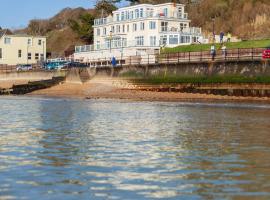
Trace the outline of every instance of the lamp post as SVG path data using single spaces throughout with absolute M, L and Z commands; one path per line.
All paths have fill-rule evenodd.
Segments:
M 112 44 L 112 29 L 110 32 L 110 38 L 109 36 L 110 44 L 110 52 L 111 54 Z
M 213 28 L 212 26 L 213 30 L 212 29 L 213 32 L 213 43 L 215 43 L 215 18 L 213 16 L 212 20 L 212 24 Z
M 44 63 L 45 59 L 45 41 L 42 42 L 43 46 L 43 55 L 42 60 Z

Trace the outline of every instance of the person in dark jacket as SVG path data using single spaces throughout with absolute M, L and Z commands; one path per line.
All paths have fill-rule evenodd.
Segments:
M 111 62 L 113 67 L 116 67 L 117 63 L 116 59 L 113 55 L 112 61 Z

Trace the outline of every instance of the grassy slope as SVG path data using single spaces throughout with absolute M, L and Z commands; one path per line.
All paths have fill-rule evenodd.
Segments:
M 267 39 L 263 40 L 253 40 L 247 41 L 226 43 L 227 50 L 228 49 L 247 48 L 263 48 L 270 47 L 270 39 Z M 173 48 L 165 48 L 164 51 L 168 53 L 183 52 L 191 52 L 202 51 L 206 51 L 210 50 L 211 44 L 193 44 L 195 45 L 190 45 L 180 46 Z M 217 49 L 219 49 L 221 48 L 221 44 L 216 44 Z

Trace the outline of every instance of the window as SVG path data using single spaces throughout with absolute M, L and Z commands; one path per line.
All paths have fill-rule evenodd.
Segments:
M 135 12 L 135 17 L 136 19 L 139 18 L 139 9 L 136 9 Z
M 168 15 L 168 8 L 164 8 L 163 12 L 165 17 L 169 16 Z
M 39 58 L 39 53 L 35 53 L 35 60 L 38 60 Z
M 156 29 L 156 22 L 154 21 L 150 21 L 149 24 L 149 29 L 152 30 Z
M 182 32 L 184 28 L 184 23 L 180 23 L 180 31 Z
M 120 21 L 120 15 L 118 14 L 116 14 L 116 21 Z
M 27 42 L 28 45 L 32 45 L 32 39 L 28 39 Z
M 143 46 L 144 44 L 144 36 L 137 36 L 139 37 L 135 37 L 136 45 L 139 46 Z
M 121 12 L 121 21 L 124 21 L 125 19 L 125 13 L 123 12 Z
M 42 44 L 42 40 L 39 39 L 38 41 L 38 45 L 41 45 Z
M 140 17 L 143 18 L 143 8 L 141 8 L 140 11 Z
M 40 59 L 43 60 L 44 60 L 44 54 L 40 54 Z
M 100 41 L 97 41 L 97 50 L 101 49 L 100 48 Z
M 178 18 L 182 18 L 183 12 L 182 7 L 179 7 L 178 10 Z
M 107 33 L 107 29 L 105 28 L 103 28 L 103 35 L 106 35 Z
M 181 43 L 190 43 L 190 36 L 181 36 Z
M 116 32 L 119 33 L 120 33 L 121 29 L 120 25 L 117 25 L 116 28 Z
M 129 20 L 129 11 L 127 11 L 125 12 L 126 20 Z
M 122 47 L 127 47 L 127 38 L 122 38 Z
M 135 22 L 133 25 L 133 32 L 137 31 L 137 24 Z
M 140 22 L 140 30 L 144 30 L 144 22 Z
M 168 22 L 161 22 L 161 31 L 164 31 L 162 32 L 167 31 L 168 31 Z
M 130 14 L 130 19 L 133 19 L 134 17 L 134 11 L 131 11 Z
M 31 60 L 32 59 L 31 55 L 32 57 L 31 53 L 29 53 L 27 54 L 28 60 Z
M 156 36 L 150 36 L 150 46 L 156 46 Z
M 178 44 L 178 35 L 170 35 L 169 38 L 169 44 Z
M 167 35 L 164 35 L 160 37 L 160 44 L 162 45 L 166 45 L 167 43 Z
M 6 37 L 4 40 L 4 43 L 7 44 L 11 44 L 11 38 Z
M 111 33 L 114 33 L 115 31 L 115 30 L 114 26 L 111 26 Z
M 127 26 L 127 32 L 129 32 L 129 23 Z
M 100 29 L 97 29 L 97 36 L 100 36 Z
M 0 48 L 0 59 L 4 58 L 2 56 L 2 48 Z
M 22 56 L 22 50 L 18 50 L 18 58 L 21 58 Z
M 125 25 L 122 25 L 122 32 L 125 33 Z

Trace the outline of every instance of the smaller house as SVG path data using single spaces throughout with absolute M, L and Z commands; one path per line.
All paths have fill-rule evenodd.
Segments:
M 13 34 L 9 31 L 4 29 L 0 29 L 0 65 L 6 65 L 29 64 L 35 64 L 46 59 L 46 37 L 40 36 L 33 36 L 18 34 Z

